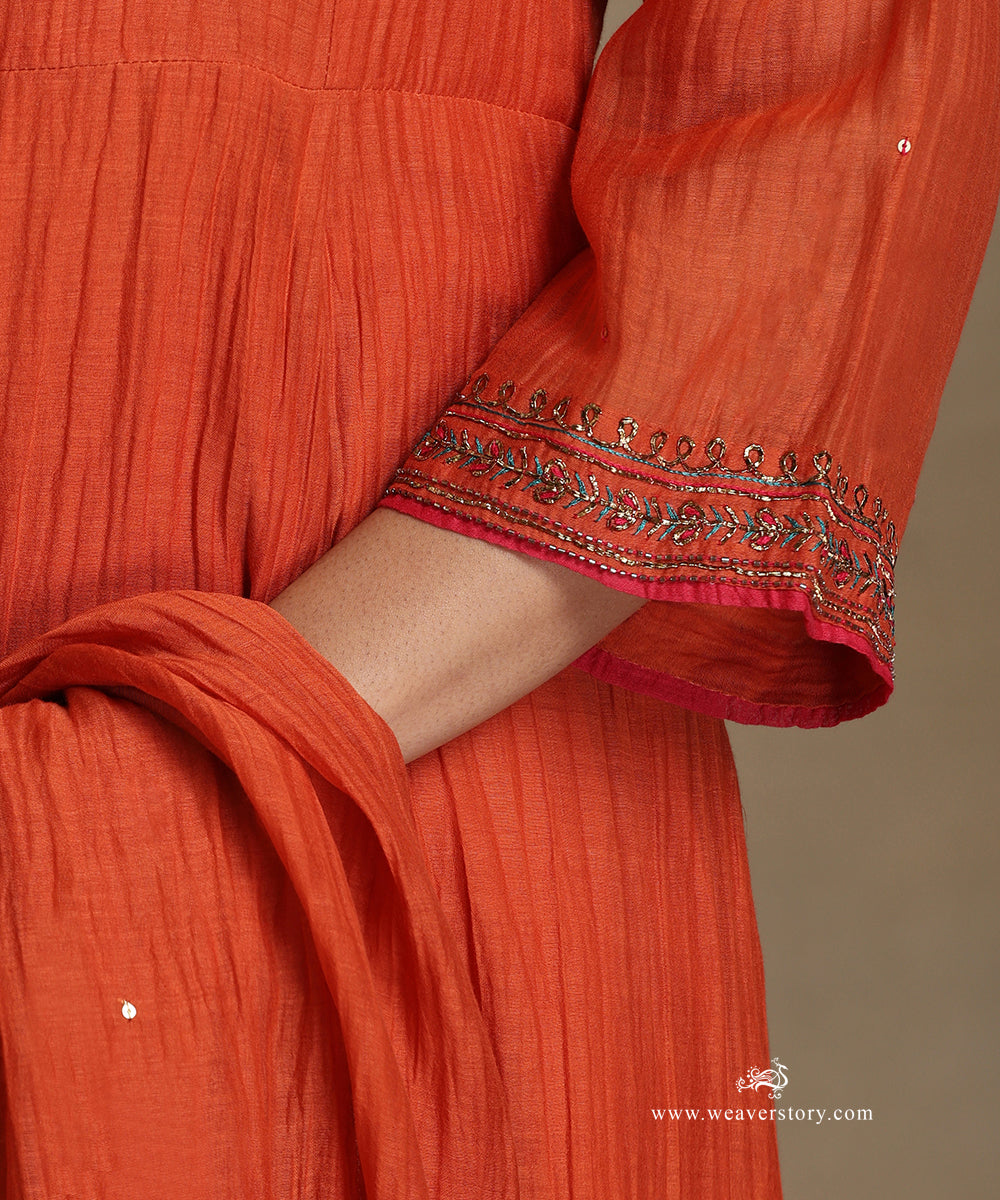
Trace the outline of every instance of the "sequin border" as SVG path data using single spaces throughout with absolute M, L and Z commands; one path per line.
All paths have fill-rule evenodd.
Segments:
M 765 448 L 751 443 L 743 451 L 741 468 L 726 465 L 727 445 L 720 436 L 706 442 L 699 463 L 697 442 L 686 434 L 674 438 L 673 453 L 664 453 L 670 438 L 663 430 L 648 435 L 648 453 L 635 448 L 641 429 L 633 416 L 620 417 L 614 441 L 598 436 L 599 405 L 584 405 L 578 421 L 568 419 L 571 396 L 552 404 L 545 389 L 535 389 L 523 410 L 513 406 L 517 386 L 511 379 L 488 392 L 488 374 L 467 382 L 385 491 L 513 533 L 606 570 L 645 582 L 723 582 L 743 587 L 804 589 L 818 616 L 841 624 L 866 638 L 877 658 L 892 669 L 894 570 L 898 546 L 895 526 L 878 497 L 869 505 L 869 489 L 852 483 L 826 449 L 811 456 L 812 472 L 801 474 L 796 453 L 787 449 L 778 460 L 778 475 L 764 472 Z M 714 553 L 722 546 L 746 548 L 746 555 Z M 600 535 L 582 524 L 583 517 L 600 527 Z

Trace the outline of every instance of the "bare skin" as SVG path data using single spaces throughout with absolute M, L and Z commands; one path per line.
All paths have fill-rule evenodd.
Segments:
M 408 763 L 487 719 L 559 672 L 642 606 L 645 600 L 616 590 L 570 569 L 434 526 L 391 509 L 378 508 L 271 602 L 273 607 L 336 668 L 391 728 Z

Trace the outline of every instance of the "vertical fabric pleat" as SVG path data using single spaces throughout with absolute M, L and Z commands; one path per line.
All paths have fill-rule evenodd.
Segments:
M 371 511 L 401 461 L 448 396 L 586 242 L 571 201 L 570 171 L 602 9 L 588 1 L 274 0 L 221 4 L 0 3 L 0 1113 L 0 1196 L 7 1200 L 269 1197 L 467 1200 L 471 1197 L 777 1200 L 774 1125 L 655 1119 L 652 1109 L 738 1105 L 737 1079 L 768 1061 L 763 985 L 736 782 L 722 723 L 568 670 L 477 729 L 405 768 L 389 729 L 266 602 Z

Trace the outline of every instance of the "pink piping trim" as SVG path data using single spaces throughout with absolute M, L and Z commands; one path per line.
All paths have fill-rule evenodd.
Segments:
M 606 682 L 711 716 L 740 723 L 785 727 L 814 728 L 833 725 L 862 716 L 885 703 L 892 689 L 883 682 L 871 692 L 857 700 L 838 706 L 801 706 L 765 704 L 710 690 L 701 686 L 629 661 L 596 646 L 575 661 L 573 665 Z
M 800 589 L 744 588 L 725 583 L 641 580 L 596 563 L 575 552 L 559 550 L 519 534 L 489 526 L 479 519 L 451 513 L 429 504 L 398 495 L 383 496 L 378 506 L 389 507 L 437 526 L 543 560 L 568 566 L 620 591 L 654 600 L 707 603 L 797 611 L 803 616 L 808 634 L 815 640 L 844 645 L 862 655 L 879 678 L 879 685 L 862 697 L 838 706 L 802 706 L 766 704 L 715 691 L 625 659 L 595 645 L 572 664 L 601 680 L 712 716 L 748 724 L 809 728 L 828 726 L 864 715 L 885 703 L 894 687 L 891 670 L 874 655 L 865 639 L 853 631 L 817 618 L 806 592 Z

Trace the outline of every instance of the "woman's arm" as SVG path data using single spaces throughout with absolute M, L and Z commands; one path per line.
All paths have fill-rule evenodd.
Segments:
M 644 599 L 615 590 L 570 569 L 439 528 L 388 508 L 379 508 L 271 602 L 274 608 L 325 656 L 392 729 L 407 763 L 485 720 L 563 669 L 644 604 Z

